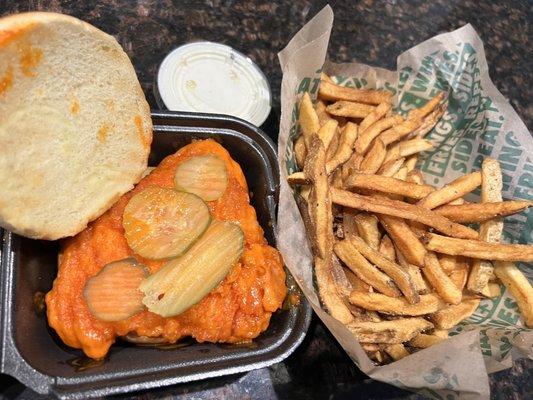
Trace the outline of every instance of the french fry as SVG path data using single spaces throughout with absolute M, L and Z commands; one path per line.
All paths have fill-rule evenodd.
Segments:
M 399 344 L 408 341 L 421 332 L 431 329 L 434 324 L 422 318 L 402 318 L 397 320 L 374 322 L 354 322 L 347 325 L 347 327 L 358 341 L 363 342 L 394 344 Z
M 309 194 L 311 190 L 311 186 L 304 186 L 300 187 L 300 192 L 299 194 L 302 199 L 307 203 L 309 200 Z
M 416 199 L 420 199 L 425 197 L 435 189 L 428 185 L 421 185 L 404 181 L 399 179 L 377 175 L 369 174 L 353 174 L 346 182 L 347 188 L 362 188 L 387 193 L 397 194 L 403 196 Z
M 383 293 L 392 298 L 400 296 L 400 293 L 396 287 L 392 279 L 372 265 L 347 241 L 335 243 L 334 250 L 337 255 L 352 272 L 365 282 L 380 292 Z
M 419 302 L 415 304 L 411 304 L 403 297 L 396 298 L 390 297 L 380 293 L 367 293 L 353 292 L 349 297 L 350 303 L 357 306 L 368 310 L 377 311 L 384 314 L 412 316 L 419 316 L 434 313 L 446 306 L 440 297 L 432 293 L 420 296 Z
M 422 118 L 428 116 L 431 112 L 435 110 L 444 97 L 444 92 L 441 92 L 430 100 L 423 106 L 419 108 L 414 109 L 409 112 L 408 117 L 409 119 Z
M 415 169 L 417 161 L 418 161 L 418 154 L 414 154 L 414 155 L 409 156 L 405 162 L 405 167 L 407 168 L 408 172 L 412 171 Z
M 396 259 L 396 253 L 393 242 L 392 241 L 388 235 L 384 235 L 381 240 L 379 248 L 379 254 L 380 252 L 383 256 L 391 261 L 395 261 Z
M 448 275 L 459 267 L 459 257 L 451 255 L 444 254 L 440 254 L 438 255 L 439 263 L 443 271 Z
M 338 101 L 326 107 L 327 112 L 332 115 L 345 117 L 352 118 L 364 118 L 374 111 L 376 107 L 367 104 L 348 101 Z
M 487 207 L 502 201 L 502 190 L 503 182 L 501 169 L 498 160 L 487 158 L 482 162 L 481 181 L 481 200 L 484 206 Z M 474 293 L 490 297 L 490 292 L 488 286 L 489 279 L 493 274 L 493 266 L 491 262 L 486 260 L 474 260 L 471 269 L 467 284 L 467 288 Z M 480 224 L 480 240 L 488 242 L 496 243 L 500 242 L 503 230 L 503 220 L 499 219 L 484 222 Z M 459 208 L 465 206 L 455 206 Z
M 316 240 L 316 248 L 319 256 L 328 262 L 331 257 L 328 250 L 332 245 L 332 226 L 331 201 L 328 181 L 325 168 L 325 152 L 324 147 L 320 139 L 315 135 L 312 139 L 308 151 L 308 156 L 304 168 L 305 177 L 314 184 L 309 195 L 309 202 L 315 206 L 309 208 L 309 213 L 313 222 L 314 236 Z
M 360 171 L 365 173 L 372 174 L 376 173 L 382 165 L 387 153 L 386 149 L 381 140 L 376 139 L 370 147 L 370 148 L 360 165 Z
M 408 263 L 402 253 L 397 249 L 396 252 L 399 264 L 403 267 L 410 276 L 416 290 L 420 294 L 426 294 L 430 292 L 430 289 L 423 277 L 419 267 L 415 265 Z
M 374 289 L 359 278 L 348 268 L 343 268 L 346 277 L 352 286 L 353 291 L 366 293 L 374 291 L 372 290 Z M 347 306 L 352 312 L 352 313 L 356 318 L 356 320 L 365 321 L 370 321 L 377 322 L 381 320 L 377 312 L 373 311 L 365 310 L 361 308 L 348 303 Z
M 343 212 L 343 227 L 344 237 L 347 238 L 354 236 L 358 236 L 359 234 L 357 225 L 355 221 L 355 216 L 359 211 L 351 209 L 345 209 Z
M 299 123 L 308 149 L 313 135 L 317 133 L 320 128 L 318 116 L 315 111 L 312 101 L 308 92 L 305 92 L 301 99 L 300 106 Z
M 446 102 L 440 105 L 428 115 L 424 118 L 420 127 L 413 131 L 412 136 L 422 138 L 426 136 L 428 132 L 432 130 L 441 118 L 445 112 L 447 107 Z
M 450 329 L 473 314 L 479 305 L 481 299 L 475 298 L 465 298 L 462 302 L 456 305 L 450 305 L 436 312 L 430 316 L 431 321 L 432 321 L 437 329 Z
M 335 285 L 337 292 L 342 299 L 347 299 L 353 290 L 353 286 L 347 277 L 341 264 L 337 257 L 334 254 L 331 260 L 331 274 L 332 280 Z M 344 301 L 349 309 L 351 305 Z
M 359 235 L 368 245 L 374 249 L 378 249 L 380 242 L 380 235 L 378 227 L 378 220 L 376 216 L 365 212 L 359 212 L 354 217 L 354 221 L 356 225 Z
M 441 338 L 445 339 L 449 337 L 449 333 L 448 330 L 444 329 L 434 329 L 431 333 L 432 335 L 437 336 Z
M 363 160 L 363 156 L 355 152 L 354 152 L 347 162 L 342 165 L 342 171 L 343 181 L 345 181 L 350 175 L 359 171 L 360 170 L 360 166 Z
M 315 103 L 315 112 L 318 114 L 325 112 L 326 112 L 326 102 L 320 99 L 317 99 Z M 320 124 L 321 126 L 323 125 L 321 124 Z
M 301 134 L 296 140 L 294 143 L 294 150 L 296 162 L 301 171 L 301 168 L 302 170 L 304 165 L 307 152 L 307 150 L 305 142 L 305 137 Z
M 382 176 L 391 177 L 397 173 L 404 164 L 405 158 L 400 158 L 398 159 L 389 161 L 386 163 L 382 164 L 382 165 L 378 171 L 377 174 Z
M 308 193 L 302 193 L 302 190 L 296 196 L 296 202 L 298 207 L 306 230 L 310 246 L 311 244 L 313 254 L 317 254 L 317 245 L 316 230 L 310 214 L 308 197 L 312 186 L 306 186 L 301 189 L 305 189 L 306 189 Z
M 342 173 L 341 169 L 337 169 L 329 176 L 330 182 L 330 186 L 334 187 L 343 188 L 343 184 Z
M 399 115 L 395 115 L 380 120 L 376 122 L 364 130 L 360 128 L 360 134 L 356 142 L 355 147 L 356 151 L 361 154 L 365 154 L 373 140 L 380 135 L 380 133 L 393 126 L 399 124 L 403 122 L 403 118 Z
M 397 200 L 393 200 L 382 197 L 372 196 L 365 196 L 332 187 L 331 192 L 331 197 L 333 202 L 343 206 L 381 214 L 389 215 L 420 222 L 452 237 L 474 239 L 478 237 L 478 232 L 465 226 L 457 224 L 429 210 Z
M 528 328 L 533 328 L 533 289 L 527 278 L 523 274 L 516 266 L 514 263 L 508 262 L 496 262 L 494 272 L 495 274 L 507 288 L 516 300 L 519 308 L 523 316 L 525 324 Z
M 287 177 L 287 182 L 292 186 L 307 185 L 311 183 L 311 182 L 306 176 L 304 172 L 295 172 Z
M 331 139 L 328 147 L 326 150 L 326 161 L 330 160 L 333 157 L 337 150 L 339 144 L 341 133 L 342 128 L 337 127 L 339 128 L 335 129 L 334 133 Z
M 422 125 L 422 121 L 419 117 L 415 119 L 407 119 L 380 134 L 380 139 L 385 143 L 383 144 L 388 145 L 399 140 L 408 135 L 414 131 Z
M 377 105 L 383 102 L 390 101 L 392 95 L 389 91 L 371 90 L 366 90 L 344 87 L 322 80 L 319 89 L 319 96 L 324 99 L 333 101 L 338 100 L 342 100 L 365 103 L 366 104 L 373 104 Z
M 334 156 L 327 162 L 326 166 L 326 170 L 329 175 L 332 172 L 340 165 L 348 161 L 351 156 L 353 152 L 353 147 L 357 136 L 358 130 L 357 125 L 349 121 L 345 126 L 343 131 L 342 131 L 338 147 Z
M 393 178 L 398 179 L 404 181 L 406 180 L 408 172 L 406 167 L 401 167 L 393 176 Z M 395 199 L 401 200 L 402 198 L 401 196 L 397 195 L 391 195 L 388 197 Z
M 525 201 L 512 200 L 510 201 L 505 201 L 489 203 L 473 203 L 458 205 L 444 205 L 437 208 L 433 211 L 453 221 L 460 223 L 489 222 L 499 223 L 503 224 L 503 221 L 490 221 L 492 220 L 520 212 L 532 206 L 531 202 Z M 486 235 L 480 235 L 480 237 Z
M 361 347 L 367 352 L 375 352 L 381 350 L 386 345 L 374 343 L 361 343 Z
M 396 344 L 392 344 L 388 346 L 384 349 L 387 354 L 394 360 L 396 361 L 401 359 L 409 355 L 410 354 L 406 349 L 403 344 L 398 343 Z
M 344 268 L 345 275 L 352 286 L 352 291 L 367 293 L 373 291 L 372 287 L 363 281 L 348 268 Z
M 446 339 L 435 335 L 427 334 L 420 333 L 408 342 L 410 346 L 418 348 L 427 348 L 432 346 L 441 342 Z
M 409 303 L 414 304 L 419 302 L 419 296 L 410 277 L 400 266 L 386 258 L 375 249 L 372 248 L 359 237 L 353 237 L 344 240 L 349 242 L 352 246 L 356 248 L 358 252 L 362 254 L 365 258 L 384 272 L 396 283 L 396 285 L 404 295 Z
M 405 141 L 402 141 L 392 146 L 387 152 L 384 162 L 388 162 L 402 157 L 406 157 L 420 152 L 429 150 L 433 148 L 433 145 L 429 142 L 423 139 L 417 139 L 419 138 Z M 387 145 L 384 141 L 383 143 Z M 380 139 L 382 140 L 380 135 Z
M 323 304 L 332 317 L 344 324 L 350 323 L 354 319 L 350 310 L 344 302 L 334 283 L 331 271 L 331 261 L 327 262 L 319 257 L 315 257 L 314 262 L 314 271 L 318 288 L 319 296 Z
M 323 124 L 320 128 L 317 133 L 319 138 L 322 140 L 324 147 L 327 151 L 337 131 L 338 126 L 338 122 L 334 119 L 330 119 Z
M 318 287 L 318 292 L 323 304 L 332 316 L 343 323 L 348 323 L 353 320 L 353 316 L 336 289 L 332 273 L 333 251 L 333 227 L 332 206 L 329 194 L 329 188 L 325 165 L 325 150 L 321 140 L 315 134 L 310 142 L 309 153 L 304 168 L 305 175 L 313 184 L 309 196 L 309 204 L 314 205 L 308 208 L 309 215 L 308 224 L 308 230 L 312 231 L 311 238 L 314 242 L 313 248 L 318 255 L 314 259 L 315 266 L 314 270 Z
M 500 296 L 501 294 L 501 287 L 499 283 L 491 282 L 489 282 L 488 285 L 488 297 L 491 298 L 495 298 Z
M 414 170 L 409 171 L 407 176 L 406 181 L 420 185 L 425 185 L 424 180 L 423 173 L 419 170 L 416 169 Z
M 439 263 L 442 269 L 454 284 L 459 290 L 463 290 L 468 276 L 469 269 L 469 260 L 463 257 L 453 256 L 444 254 L 440 254 L 438 257 Z
M 380 364 L 384 363 L 387 358 L 386 353 L 380 350 L 379 350 L 375 352 L 369 352 L 368 355 L 369 358 L 379 364 Z
M 455 199 L 447 203 L 446 205 L 458 205 L 469 204 L 462 198 L 457 198 L 459 199 Z M 436 208 L 439 209 L 440 207 Z M 443 207 L 445 206 L 440 206 Z
M 419 266 L 423 266 L 426 253 L 426 249 L 403 219 L 382 214 L 378 216 L 378 217 L 382 225 L 398 249 L 405 257 L 407 262 Z
M 435 253 L 429 252 L 426 255 L 424 268 L 422 268 L 422 272 L 430 284 L 444 301 L 451 304 L 457 304 L 461 301 L 462 295 L 461 291 L 450 279 L 441 268 L 437 257 Z
M 318 286 L 318 290 L 320 298 L 325 307 L 332 316 L 343 323 L 348 323 L 352 321 L 353 317 L 350 309 L 351 305 L 345 303 L 335 287 L 332 274 L 332 267 L 333 255 L 330 251 L 330 262 L 325 261 L 319 257 L 314 257 L 314 272 Z M 300 209 L 306 229 L 309 233 L 311 242 L 313 246 L 313 252 L 317 253 L 316 246 L 314 223 L 311 218 L 308 211 L 307 202 L 303 201 L 298 201 L 298 205 Z M 297 201 L 301 198 L 297 196 Z
M 332 119 L 326 110 L 326 102 L 318 98 L 315 104 L 315 110 L 318 116 L 320 126 L 322 127 L 325 124 Z
M 379 104 L 371 113 L 366 116 L 359 126 L 359 130 L 362 132 L 382 118 L 390 111 L 392 106 L 390 102 L 386 101 Z
M 462 239 L 447 237 L 431 233 L 426 233 L 423 238 L 427 249 L 440 253 L 454 255 L 460 255 L 473 258 L 489 260 L 504 261 L 522 261 L 529 262 L 533 261 L 533 246 L 529 245 L 513 244 L 490 243 L 477 240 Z
M 466 194 L 472 191 L 481 185 L 481 173 L 478 171 L 460 177 L 452 182 L 437 190 L 431 193 L 425 198 L 420 200 L 417 205 L 428 209 L 432 209 L 458 198 L 462 197 Z
M 320 77 L 321 81 L 323 81 L 334 84 L 335 83 L 332 78 L 323 72 L 321 72 Z
M 459 290 L 463 290 L 466 284 L 468 277 L 469 270 L 470 270 L 468 262 L 466 260 L 459 264 L 459 268 L 453 271 L 448 275 L 450 279 Z

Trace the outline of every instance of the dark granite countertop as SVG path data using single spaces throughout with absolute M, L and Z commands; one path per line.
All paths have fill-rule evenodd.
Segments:
M 85 20 L 116 37 L 131 57 L 150 105 L 157 109 L 152 87 L 158 65 L 169 51 L 180 44 L 199 39 L 225 43 L 248 55 L 263 69 L 271 84 L 273 95 L 274 117 L 278 115 L 281 74 L 276 54 L 303 25 L 328 2 L 298 0 L 292 1 L 174 0 L 30 1 L 0 0 L 0 15 L 33 10 L 47 10 L 70 14 Z M 491 76 L 496 85 L 517 111 L 528 127 L 533 127 L 533 109 L 529 102 L 533 91 L 530 80 L 533 69 L 530 50 L 531 25 L 533 10 L 530 1 L 508 0 L 499 2 L 466 0 L 403 1 L 399 0 L 377 1 L 329 1 L 335 12 L 335 20 L 330 46 L 330 59 L 340 62 L 355 60 L 394 69 L 398 54 L 414 45 L 437 34 L 455 29 L 470 21 L 484 42 Z M 321 323 L 315 317 L 304 342 L 287 360 L 274 366 L 244 374 L 198 382 L 124 397 L 133 399 L 170 398 L 184 399 L 233 398 L 281 398 L 285 399 L 316 398 L 414 399 L 418 396 L 369 379 L 359 371 Z M 495 399 L 524 399 L 533 397 L 532 360 L 520 360 L 510 369 L 490 375 L 491 397 Z M 33 398 L 34 394 L 10 378 L 1 377 L 2 396 L 6 398 Z M 275 119 L 264 128 L 274 139 L 277 135 Z

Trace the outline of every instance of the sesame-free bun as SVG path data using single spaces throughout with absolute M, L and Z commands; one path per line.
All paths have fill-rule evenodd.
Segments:
M 102 214 L 123 194 L 131 189 L 146 168 L 152 137 L 152 126 L 149 108 L 129 58 L 113 37 L 74 17 L 52 13 L 35 12 L 10 16 L 0 19 L 0 226 L 27 237 L 52 240 L 76 234 L 85 228 L 89 222 Z

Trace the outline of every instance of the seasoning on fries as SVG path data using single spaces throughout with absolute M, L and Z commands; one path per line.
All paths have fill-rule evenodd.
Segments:
M 297 199 L 315 256 L 314 271 L 321 301 L 329 313 L 347 327 L 372 360 L 378 363 L 397 360 L 447 339 L 449 330 L 474 313 L 483 297 L 499 297 L 502 282 L 516 299 L 527 326 L 533 326 L 533 290 L 529 281 L 511 261 L 533 261 L 533 246 L 500 243 L 503 217 L 525 210 L 533 204 L 529 201 L 503 200 L 501 196 L 502 177 L 498 161 L 486 158 L 481 170 L 464 175 L 440 188 L 424 183 L 423 175 L 416 167 L 420 153 L 434 148 L 425 138 L 445 113 L 447 104 L 444 92 L 438 94 L 421 107 L 411 110 L 406 117 L 393 113 L 390 93 L 379 90 L 364 90 L 341 87 L 323 73 L 315 109 L 308 93 L 301 98 L 300 114 L 301 136 L 295 139 L 295 155 L 301 171 L 288 176 L 288 183 L 300 187 Z M 480 186 L 482 195 L 479 203 L 466 202 L 463 197 Z M 479 223 L 479 231 L 464 224 Z

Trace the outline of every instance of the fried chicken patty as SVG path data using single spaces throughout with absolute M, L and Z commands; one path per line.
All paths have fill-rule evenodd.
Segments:
M 224 148 L 213 140 L 204 140 L 191 143 L 165 159 L 131 191 L 120 198 L 115 205 L 76 236 L 63 241 L 59 257 L 58 274 L 52 289 L 46 296 L 48 322 L 66 344 L 83 350 L 88 357 L 103 358 L 117 337 L 132 333 L 142 336 L 163 338 L 171 343 L 189 335 L 198 341 L 235 343 L 252 340 L 268 327 L 271 314 L 280 307 L 286 294 L 285 273 L 279 252 L 267 244 L 257 220 L 254 208 L 250 205 L 246 181 L 241 169 Z M 133 257 L 145 265 L 154 273 L 164 265 L 165 261 L 148 260 L 134 253 L 127 244 L 122 225 L 123 211 L 129 200 L 134 194 L 151 185 L 174 188 L 174 172 L 178 165 L 191 157 L 213 153 L 225 161 L 228 175 L 227 189 L 219 199 L 207 203 L 214 219 L 237 222 L 242 229 L 245 237 L 245 248 L 240 260 L 222 282 L 198 303 L 180 315 L 164 318 L 146 310 L 120 322 L 103 322 L 92 315 L 83 296 L 83 289 L 88 279 L 95 275 L 108 263 L 129 257 Z

